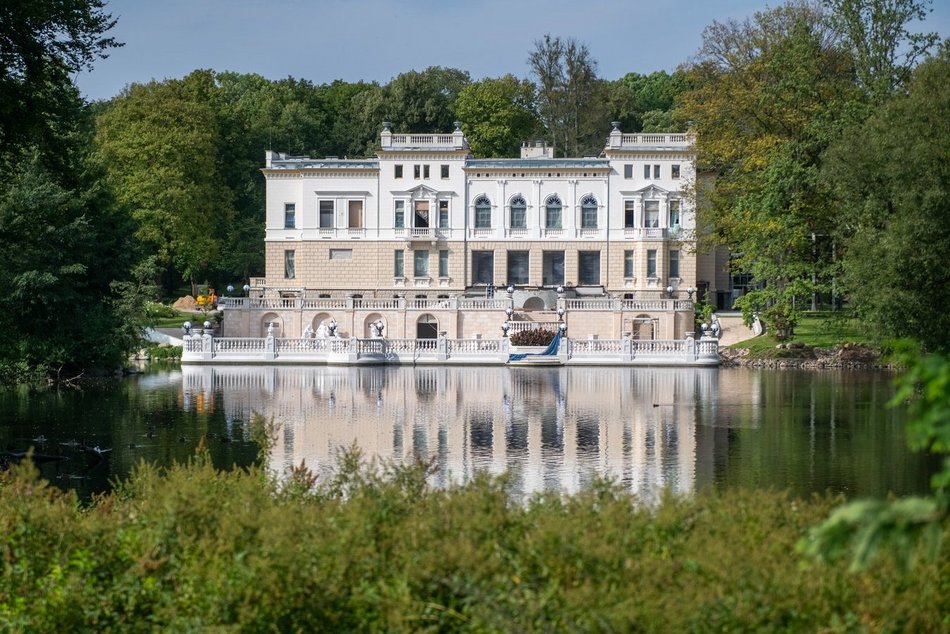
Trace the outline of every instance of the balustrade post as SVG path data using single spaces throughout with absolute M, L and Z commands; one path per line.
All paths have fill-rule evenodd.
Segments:
M 438 360 L 442 361 L 446 361 L 448 358 L 448 350 L 446 334 L 444 331 L 440 332 L 437 341 L 437 356 Z
M 622 351 L 623 361 L 627 362 L 631 362 L 633 359 L 633 347 L 632 336 L 630 332 L 624 333 L 624 337 L 622 343 Z
M 356 363 L 359 358 L 359 340 L 355 337 L 351 336 L 348 342 L 347 351 L 347 357 L 349 363 Z

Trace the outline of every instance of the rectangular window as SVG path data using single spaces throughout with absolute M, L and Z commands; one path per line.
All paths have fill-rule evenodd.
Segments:
M 627 179 L 632 179 L 633 177 L 633 165 L 631 164 L 625 164 L 624 167 L 624 178 Z
M 394 203 L 394 228 L 401 229 L 405 227 L 405 201 L 397 200 Z
M 624 228 L 635 228 L 635 200 L 624 200 Z
M 440 250 L 439 253 L 438 268 L 439 266 L 439 278 L 445 278 L 449 277 L 449 250 Z
M 420 278 L 428 277 L 429 269 L 429 250 L 416 250 L 414 253 L 414 267 L 413 269 L 415 277 Z
M 669 278 L 680 278 L 679 256 L 680 254 L 678 250 L 671 250 L 669 253 Z
M 645 164 L 647 165 L 644 165 L 644 179 L 650 179 L 651 173 L 651 167 L 649 164 Z
M 363 201 L 359 200 L 348 201 L 348 214 L 349 228 L 363 228 Z
M 319 203 L 319 228 L 332 228 L 334 225 L 334 201 L 330 200 L 321 200 Z
M 578 283 L 581 285 L 600 285 L 600 259 L 601 255 L 600 251 L 580 251 L 578 254 Z
M 284 250 L 284 277 L 287 279 L 295 279 L 295 250 Z
M 329 249 L 329 259 L 334 260 L 348 260 L 352 259 L 352 249 Z
M 489 250 L 472 251 L 472 284 L 494 284 L 494 260 L 493 262 L 494 252 Z
M 660 165 L 655 164 L 653 167 L 653 178 L 655 179 L 659 179 L 660 177 Z
M 423 165 L 423 178 L 425 179 L 429 179 L 430 175 L 430 167 L 427 163 L 426 165 Z
M 542 284 L 545 286 L 554 286 L 563 285 L 564 281 L 564 251 L 544 251 L 542 261 Z
M 476 205 L 475 212 L 475 228 L 491 228 L 491 206 L 487 204 L 483 205 Z
M 438 204 L 439 206 L 439 215 L 438 224 L 439 228 L 445 229 L 449 228 L 449 200 L 440 200 Z
M 413 168 L 414 179 L 419 179 L 421 175 L 421 166 L 419 165 L 414 165 Z
M 295 209 L 295 203 L 286 203 L 285 206 L 284 224 L 284 228 L 291 229 L 296 228 Z
M 634 273 L 635 259 L 634 261 L 635 252 L 632 250 L 624 250 L 624 277 L 630 279 L 635 277 Z
M 444 165 L 440 165 L 440 175 L 442 179 L 448 179 L 449 177 L 449 165 L 443 164 Z
M 546 222 L 545 226 L 549 229 L 562 229 L 561 209 L 560 205 L 547 204 L 546 209 L 545 218 Z
M 429 201 L 416 201 L 414 209 L 414 227 L 419 228 L 429 228 Z
M 659 227 L 659 201 L 644 201 L 644 227 L 651 228 Z
M 680 165 L 678 164 L 673 164 L 671 167 L 671 178 L 675 179 L 679 179 L 680 177 Z
M 529 283 L 529 251 L 508 251 L 507 256 L 507 283 L 512 284 L 525 285 Z
M 598 210 L 595 205 L 585 205 L 582 207 L 581 228 L 593 229 L 597 228 L 597 220 Z
M 404 250 L 394 250 L 394 277 L 399 278 L 404 277 Z
M 657 250 L 647 250 L 647 278 L 657 278 Z
M 397 165 L 394 165 L 394 178 L 397 179 L 402 179 L 403 177 L 403 165 L 399 164 L 395 164 Z
M 680 200 L 669 200 L 669 225 L 672 229 L 680 226 Z

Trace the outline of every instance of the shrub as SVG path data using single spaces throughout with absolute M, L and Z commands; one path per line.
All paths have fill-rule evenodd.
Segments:
M 547 329 L 540 328 L 538 329 L 520 331 L 511 335 L 510 342 L 512 345 L 523 346 L 548 346 L 555 337 L 555 332 Z

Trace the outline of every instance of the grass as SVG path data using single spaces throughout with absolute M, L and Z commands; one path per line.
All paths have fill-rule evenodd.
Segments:
M 736 349 L 749 349 L 749 358 L 784 358 L 798 357 L 802 355 L 801 349 L 779 349 L 775 347 L 781 343 L 802 344 L 806 349 L 815 348 L 828 348 L 847 343 L 857 343 L 875 347 L 875 343 L 864 329 L 860 321 L 851 317 L 847 311 L 821 311 L 804 313 L 795 329 L 794 336 L 784 341 L 780 341 L 767 331 L 764 335 L 730 346 Z
M 151 326 L 154 328 L 181 328 L 184 321 L 190 321 L 194 324 L 201 324 L 208 318 L 206 314 L 202 312 L 188 312 L 175 310 L 173 315 L 158 316 L 153 318 Z

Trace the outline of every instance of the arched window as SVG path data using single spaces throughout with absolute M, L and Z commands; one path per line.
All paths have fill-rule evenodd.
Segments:
M 475 214 L 475 228 L 491 228 L 491 202 L 486 196 L 480 195 L 474 200 Z
M 510 226 L 514 229 L 522 229 L 526 228 L 526 202 L 522 195 L 517 195 L 511 200 L 510 207 Z
M 549 229 L 562 229 L 562 204 L 560 198 L 555 194 L 548 198 L 545 205 L 545 226 Z
M 583 198 L 581 205 L 582 216 L 581 217 L 581 228 L 597 229 L 598 204 L 596 198 L 592 195 L 588 195 Z

